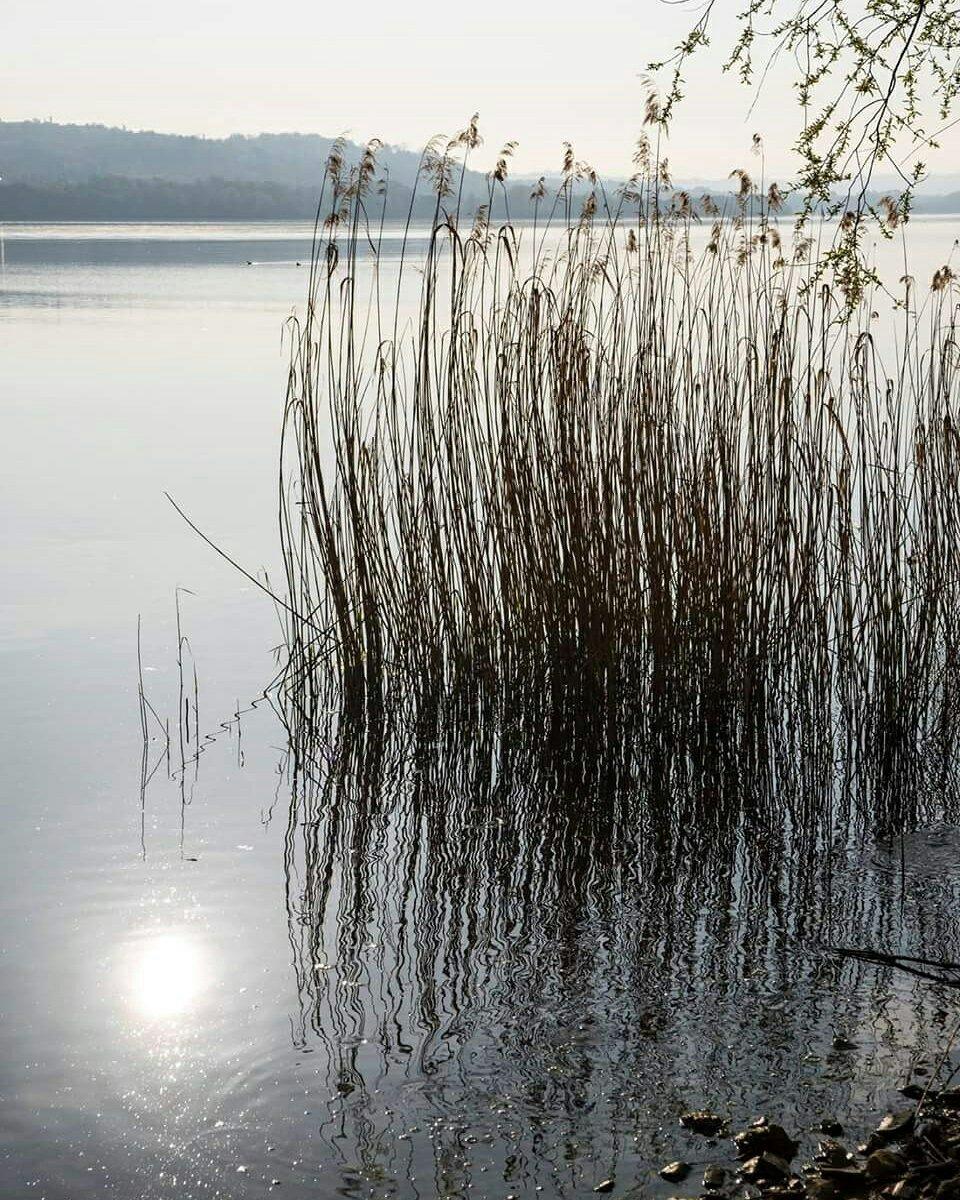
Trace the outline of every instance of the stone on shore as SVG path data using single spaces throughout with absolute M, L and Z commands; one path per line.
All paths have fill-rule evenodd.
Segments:
M 682 1126 L 694 1132 L 708 1136 L 714 1136 L 722 1130 L 725 1124 L 724 1119 L 717 1114 L 707 1110 L 695 1110 L 681 1114 L 680 1121 Z
M 887 1141 L 900 1141 L 912 1132 L 915 1122 L 916 1111 L 912 1108 L 893 1112 L 888 1112 L 879 1123 L 876 1132 L 877 1136 Z
M 765 1119 L 761 1122 L 757 1122 L 735 1135 L 733 1139 L 740 1157 L 746 1159 L 768 1152 L 789 1161 L 794 1158 L 799 1148 L 799 1143 L 790 1137 L 780 1125 L 767 1123 Z
M 743 1179 L 749 1182 L 776 1181 L 787 1179 L 791 1172 L 789 1162 L 782 1157 L 771 1152 L 765 1152 L 746 1161 L 742 1166 L 740 1172 Z
M 712 1165 L 706 1168 L 703 1177 L 703 1187 L 708 1190 L 714 1191 L 723 1187 L 726 1180 L 726 1171 L 722 1166 Z

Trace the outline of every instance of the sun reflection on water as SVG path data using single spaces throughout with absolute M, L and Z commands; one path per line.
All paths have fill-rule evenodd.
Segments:
M 204 956 L 197 941 L 188 934 L 177 932 L 162 932 L 147 936 L 134 949 L 132 963 L 130 997 L 132 1006 L 140 1016 L 153 1020 L 163 1020 L 184 1016 L 193 1008 L 207 984 L 207 974 Z

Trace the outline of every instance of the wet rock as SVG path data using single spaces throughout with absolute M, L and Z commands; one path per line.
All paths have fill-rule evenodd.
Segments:
M 787 1179 L 790 1175 L 790 1166 L 788 1161 L 782 1157 L 770 1152 L 765 1152 L 746 1160 L 740 1170 L 742 1178 L 748 1182 L 755 1183 L 766 1181 L 781 1181 Z
M 821 1177 L 833 1184 L 838 1191 L 843 1194 L 857 1191 L 863 1188 L 867 1181 L 866 1173 L 860 1168 L 852 1165 L 847 1167 L 829 1167 L 825 1166 L 821 1168 Z
M 689 1175 L 691 1168 L 689 1164 L 681 1161 L 674 1161 L 661 1168 L 659 1172 L 660 1177 L 669 1182 L 677 1182 L 681 1181 Z
M 918 1184 L 913 1180 L 908 1178 L 904 1178 L 896 1182 L 890 1190 L 890 1195 L 898 1200 L 914 1200 L 919 1195 L 920 1189 Z
M 746 1159 L 768 1152 L 790 1161 L 794 1158 L 799 1147 L 799 1143 L 790 1137 L 780 1125 L 765 1123 L 760 1124 L 756 1123 L 735 1135 L 733 1139 L 739 1156 Z
M 724 1168 L 716 1165 L 712 1165 L 706 1168 L 703 1177 L 703 1188 L 710 1190 L 716 1190 L 722 1188 L 726 1181 L 727 1173 Z
M 602 1181 L 592 1188 L 594 1193 L 609 1193 L 615 1188 L 615 1179 L 610 1178 Z
M 813 1159 L 819 1164 L 835 1167 L 843 1167 L 852 1163 L 853 1157 L 842 1143 L 831 1138 L 825 1138 L 819 1142 Z
M 696 1110 L 681 1114 L 680 1121 L 682 1126 L 694 1132 L 709 1136 L 714 1136 L 724 1128 L 724 1119 L 717 1114 L 706 1110 Z
M 834 1182 L 821 1176 L 814 1176 L 806 1181 L 806 1191 L 811 1200 L 835 1200 L 842 1195 Z
M 902 1140 L 913 1130 L 915 1122 L 915 1110 L 911 1108 L 893 1112 L 888 1112 L 879 1123 L 875 1134 L 884 1140 L 896 1142 Z
M 936 1193 L 936 1200 L 958 1200 L 960 1197 L 960 1175 L 957 1175 L 952 1178 L 942 1181 L 938 1187 Z
M 833 1038 L 831 1046 L 834 1051 L 848 1051 L 856 1049 L 856 1043 L 843 1035 L 838 1034 Z
M 960 1109 L 960 1088 L 950 1088 L 940 1091 L 935 1098 L 936 1103 L 939 1107 L 953 1110 Z
M 910 1083 L 900 1089 L 900 1094 L 909 1099 L 916 1100 L 922 1099 L 926 1090 L 924 1086 L 914 1083 Z
M 902 1177 L 906 1169 L 906 1163 L 902 1155 L 887 1149 L 877 1149 L 867 1159 L 865 1165 L 865 1172 L 872 1181 L 885 1183 Z
M 843 1135 L 844 1130 L 842 1125 L 837 1121 L 830 1119 L 824 1119 L 816 1126 L 816 1131 L 835 1138 Z
M 944 1131 L 941 1121 L 935 1117 L 930 1119 L 916 1120 L 913 1132 L 913 1139 L 924 1140 L 936 1144 L 943 1137 Z

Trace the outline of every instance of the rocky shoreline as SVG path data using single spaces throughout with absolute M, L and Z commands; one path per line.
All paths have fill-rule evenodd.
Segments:
M 851 1148 L 843 1141 L 843 1129 L 836 1121 L 823 1121 L 817 1128 L 820 1139 L 810 1162 L 797 1162 L 800 1145 L 784 1128 L 762 1117 L 734 1133 L 721 1115 L 708 1111 L 690 1111 L 681 1116 L 681 1124 L 690 1132 L 710 1140 L 713 1146 L 730 1139 L 730 1163 L 715 1162 L 705 1168 L 699 1181 L 702 1197 L 724 1200 L 739 1196 L 761 1200 L 847 1200 L 880 1200 L 960 1200 L 960 1087 L 929 1091 L 915 1084 L 902 1089 L 906 1106 L 886 1113 L 866 1142 Z M 658 1174 L 669 1183 L 683 1184 L 695 1173 L 692 1164 L 679 1160 L 664 1165 Z M 675 1200 L 690 1200 L 678 1194 Z

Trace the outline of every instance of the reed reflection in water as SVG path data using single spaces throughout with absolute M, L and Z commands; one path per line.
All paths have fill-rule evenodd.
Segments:
M 571 697 L 568 708 L 520 698 L 502 714 L 454 706 L 422 715 L 418 726 L 330 721 L 296 769 L 286 846 L 288 915 L 301 1004 L 296 1042 L 317 1053 L 332 1096 L 325 1136 L 351 1147 L 342 1165 L 356 1182 L 430 1175 L 441 1192 L 496 1194 L 494 1180 L 573 1191 L 615 1170 L 654 1183 L 659 1158 L 682 1143 L 676 1119 L 686 1104 L 713 1103 L 745 1118 L 757 1103 L 774 1104 L 778 1115 L 808 1125 L 838 1101 L 856 1106 L 856 1055 L 837 1055 L 835 1035 L 867 1040 L 892 1074 L 943 1031 L 929 1021 L 943 1001 L 930 991 L 899 990 L 891 976 L 840 962 L 825 947 L 843 944 L 954 950 L 956 881 L 945 875 L 916 895 L 898 878 L 898 842 L 878 842 L 871 832 L 891 782 L 885 774 L 843 768 L 829 740 L 794 746 L 788 730 L 767 729 L 765 738 L 709 735 L 678 752 L 648 738 L 627 712 Z M 956 822 L 958 797 L 942 761 L 932 755 L 912 795 L 910 823 Z
M 900 879 L 882 845 L 928 823 L 955 823 L 960 589 L 956 316 L 941 270 L 921 303 L 910 290 L 890 330 L 880 324 L 881 295 L 827 287 L 809 238 L 781 236 L 777 188 L 757 197 L 746 175 L 730 213 L 676 191 L 648 143 L 638 148 L 637 173 L 615 203 L 572 159 L 542 225 L 524 232 L 494 214 L 510 151 L 491 178 L 489 202 L 468 225 L 452 181 L 478 136 L 474 123 L 445 147 L 431 142 L 423 161 L 437 199 L 428 248 L 389 272 L 375 220 L 377 143 L 351 174 L 336 147 L 328 162 L 303 316 L 293 323 L 279 486 L 286 652 L 277 701 L 290 735 L 294 788 L 286 851 L 290 926 L 301 1004 L 298 1038 L 331 1085 L 329 1143 L 357 1186 L 429 1174 L 438 1192 L 495 1191 L 473 1173 L 562 1193 L 621 1171 L 643 1183 L 661 1151 L 678 1158 L 676 1119 L 685 1104 L 710 1103 L 744 1120 L 760 1102 L 809 1127 L 819 1102 L 864 1112 L 864 1058 L 848 1051 L 865 1039 L 894 1081 L 909 1047 L 938 1036 L 926 998 L 831 956 L 832 944 L 950 953 L 956 897 Z M 402 1162 L 387 1101 L 409 1122 L 410 1162 Z M 575 175 L 594 189 L 573 213 Z M 701 216 L 712 221 L 705 245 L 694 237 Z

